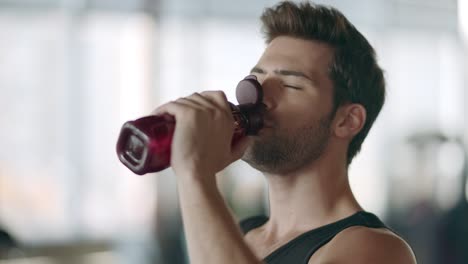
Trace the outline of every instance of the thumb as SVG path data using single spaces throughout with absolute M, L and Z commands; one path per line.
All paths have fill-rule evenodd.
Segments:
M 241 158 L 245 152 L 249 145 L 251 145 L 253 141 L 253 138 L 249 136 L 246 136 L 238 140 L 238 142 L 234 145 L 232 149 L 232 153 L 233 161 L 235 161 Z

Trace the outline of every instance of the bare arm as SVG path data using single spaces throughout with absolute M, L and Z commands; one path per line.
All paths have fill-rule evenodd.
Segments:
M 217 188 L 215 174 L 242 156 L 250 141 L 247 136 L 242 139 L 234 146 L 230 145 L 234 129 L 234 121 L 231 110 L 224 93 L 220 92 L 206 92 L 179 99 L 162 106 L 155 110 L 154 114 L 168 113 L 174 116 L 177 122 L 171 148 L 171 166 L 176 175 L 183 220 L 187 241 L 190 262 L 195 264 L 216 263 L 228 264 L 232 263 L 255 264 L 260 263 L 243 239 L 239 229 Z
M 232 263 L 262 263 L 255 256 L 244 241 L 241 233 L 230 213 L 221 195 L 218 190 L 214 181 L 208 181 L 202 182 L 196 179 L 200 177 L 191 176 L 178 181 L 179 195 L 190 260 L 193 264 L 204 263 L 223 263 L 227 264 Z

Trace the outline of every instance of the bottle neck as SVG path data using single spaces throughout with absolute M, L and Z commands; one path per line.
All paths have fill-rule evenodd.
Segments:
M 248 128 L 248 120 L 246 116 L 240 111 L 239 107 L 232 104 L 231 105 L 231 109 L 234 120 L 235 127 L 234 134 L 243 135 L 245 135 Z

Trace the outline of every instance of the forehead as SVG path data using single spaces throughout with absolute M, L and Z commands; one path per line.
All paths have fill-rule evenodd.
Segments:
M 267 66 L 286 68 L 293 70 L 302 70 L 311 73 L 316 73 L 328 74 L 328 69 L 332 61 L 334 52 L 331 46 L 322 42 L 311 40 L 306 40 L 285 36 L 281 36 L 272 40 L 268 45 L 259 61 L 260 66 L 268 67 Z

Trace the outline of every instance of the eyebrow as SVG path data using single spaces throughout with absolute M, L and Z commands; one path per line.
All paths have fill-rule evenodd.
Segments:
M 278 69 L 280 70 L 276 70 L 272 71 L 276 74 L 279 74 L 285 76 L 290 76 L 301 77 L 307 79 L 313 83 L 315 83 L 312 78 L 311 78 L 304 73 L 299 71 L 290 70 Z M 256 66 L 252 68 L 251 73 L 256 73 L 265 74 L 265 71 L 257 66 Z

